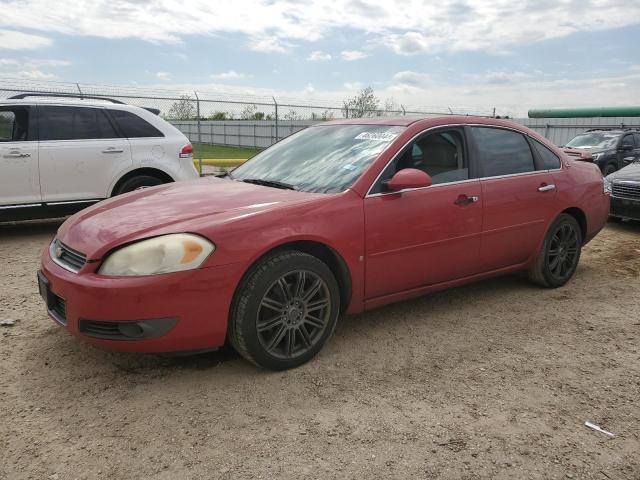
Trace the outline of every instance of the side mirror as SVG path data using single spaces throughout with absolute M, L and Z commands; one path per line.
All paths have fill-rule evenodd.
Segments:
M 400 191 L 406 189 L 418 188 L 431 186 L 433 182 L 431 177 L 426 173 L 420 170 L 412 168 L 407 168 L 396 172 L 392 178 L 385 183 L 387 190 L 392 191 Z

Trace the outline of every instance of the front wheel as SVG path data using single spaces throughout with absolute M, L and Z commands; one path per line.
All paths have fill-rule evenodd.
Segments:
M 539 285 L 549 288 L 556 288 L 565 284 L 573 275 L 576 269 L 581 255 L 582 235 L 580 227 L 575 218 L 567 214 L 561 214 L 551 225 L 545 237 L 542 248 L 538 255 L 535 263 L 529 272 L 530 279 Z
M 616 165 L 610 163 L 606 165 L 603 171 L 603 177 L 605 177 L 617 171 L 617 169 Z
M 308 361 L 316 355 L 333 332 L 336 325 L 340 307 L 338 284 L 330 269 L 319 258 L 294 250 L 279 252 L 260 261 L 241 284 L 235 298 L 229 324 L 229 340 L 236 350 L 246 359 L 263 368 L 274 370 L 282 370 L 296 367 Z

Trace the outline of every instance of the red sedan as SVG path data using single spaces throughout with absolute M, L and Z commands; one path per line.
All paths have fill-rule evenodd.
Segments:
M 44 254 L 38 283 L 51 317 L 81 339 L 111 349 L 140 352 L 198 351 L 218 347 L 227 341 L 248 360 L 268 369 L 286 369 L 302 364 L 315 356 L 332 333 L 340 313 L 355 313 L 441 289 L 511 272 L 526 271 L 535 283 L 552 288 L 564 285 L 576 271 L 582 247 L 603 228 L 609 213 L 609 195 L 604 191 L 602 175 L 595 164 L 573 161 L 537 133 L 511 122 L 492 119 L 454 116 L 422 119 L 364 119 L 329 122 L 310 127 L 273 145 L 227 175 L 140 190 L 102 202 L 67 219 Z

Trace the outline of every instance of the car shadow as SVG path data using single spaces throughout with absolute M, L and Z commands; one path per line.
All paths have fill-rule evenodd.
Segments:
M 21 237 L 27 237 L 45 234 L 54 234 L 60 226 L 65 220 L 65 218 L 56 218 L 58 219 L 37 220 L 33 220 L 17 222 L 0 222 L 0 238 Z

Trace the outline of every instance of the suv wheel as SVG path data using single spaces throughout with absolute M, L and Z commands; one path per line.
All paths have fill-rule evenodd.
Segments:
M 163 180 L 157 177 L 149 175 L 139 175 L 128 179 L 120 185 L 118 189 L 114 193 L 114 195 L 118 195 L 130 192 L 141 188 L 155 186 L 165 183 Z
M 245 358 L 260 367 L 273 370 L 282 370 L 297 367 L 315 356 L 334 331 L 337 321 L 340 305 L 338 285 L 330 269 L 319 259 L 303 252 L 292 250 L 279 252 L 259 262 L 240 286 L 231 312 L 228 337 L 235 349 Z
M 617 171 L 617 167 L 612 163 L 610 163 L 606 165 L 603 171 L 603 176 L 605 177 Z
M 545 237 L 542 248 L 533 266 L 529 272 L 529 278 L 535 283 L 548 288 L 556 288 L 565 284 L 573 275 L 576 269 L 581 255 L 582 235 L 580 227 L 575 218 L 567 214 L 561 214 L 551 225 Z

